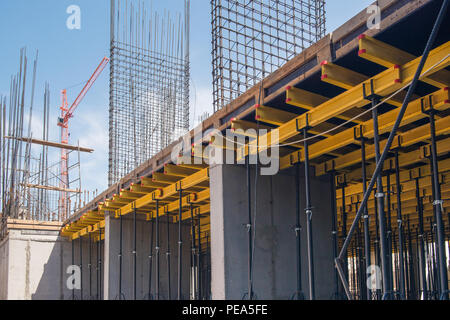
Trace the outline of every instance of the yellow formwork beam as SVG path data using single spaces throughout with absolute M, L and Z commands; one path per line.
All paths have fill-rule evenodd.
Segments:
M 298 116 L 297 114 L 270 107 L 262 105 L 255 105 L 255 120 L 256 120 L 278 126 L 281 125 Z
M 428 165 L 418 167 L 418 168 L 422 175 L 414 175 L 415 169 L 402 171 L 400 173 L 400 181 L 403 191 L 411 190 L 415 189 L 415 180 L 417 177 L 420 187 L 431 185 L 431 178 L 430 180 L 431 171 Z M 447 172 L 450 171 L 450 159 L 440 160 L 438 166 L 441 171 L 439 172 L 440 182 L 450 181 L 450 173 Z M 344 189 L 346 196 L 352 196 L 358 194 L 362 194 L 362 183 L 348 184 Z M 338 188 L 336 191 L 336 199 L 342 199 L 342 188 Z M 391 182 L 391 185 L 395 186 L 395 174 L 391 173 L 389 177 Z M 382 179 L 383 187 L 387 187 L 387 176 L 383 176 Z
M 354 128 L 350 128 L 336 134 L 328 138 L 324 139 L 309 146 L 309 154 L 311 160 L 322 155 L 326 154 L 353 143 L 360 143 L 357 139 L 363 134 L 365 138 L 373 138 L 373 120 L 368 120 L 361 125 Z M 429 99 L 430 97 L 434 107 L 437 110 L 447 110 L 450 106 L 450 92 L 448 88 L 444 88 L 417 100 L 410 102 L 403 118 L 401 125 L 405 125 L 428 116 L 422 112 L 422 104 L 426 110 L 429 106 Z M 394 109 L 379 116 L 379 135 L 391 130 L 397 117 L 399 110 Z M 301 153 L 301 159 L 298 159 L 298 153 L 293 151 L 293 156 L 289 155 L 285 156 L 280 159 L 280 168 L 284 169 L 292 165 L 292 159 L 295 159 L 294 163 L 300 161 L 304 161 L 303 153 Z
M 323 81 L 348 90 L 360 83 L 368 79 L 368 76 L 364 75 L 352 70 L 348 69 L 327 61 L 323 61 L 321 64 L 321 80 Z
M 347 90 L 363 82 L 369 78 L 368 76 L 359 73 L 327 61 L 323 61 L 321 64 L 321 69 L 322 73 L 321 80 Z M 396 96 L 386 102 L 400 108 L 406 94 L 405 92 L 401 92 Z M 413 100 L 417 98 L 413 96 Z
M 182 179 L 182 177 L 167 175 L 163 173 L 157 172 L 153 172 L 152 174 L 152 178 L 154 182 L 173 183 L 178 181 Z
M 201 183 L 209 180 L 209 168 L 205 168 L 195 173 L 190 176 L 180 180 L 166 187 L 158 189 L 122 207 L 115 210 L 115 216 L 125 215 L 132 212 L 133 208 L 140 208 L 152 203 L 157 199 L 163 200 L 164 199 L 173 196 L 177 194 L 180 188 L 184 190 L 195 186 Z
M 309 110 L 313 110 L 315 107 L 324 103 L 330 99 L 321 95 L 314 93 L 301 89 L 290 86 L 286 87 L 286 103 L 290 105 L 296 106 L 301 108 Z M 343 120 L 349 120 L 350 118 L 346 116 L 341 115 L 337 115 L 336 117 Z M 362 121 L 355 119 L 354 123 L 359 123 Z
M 273 128 L 271 127 L 263 124 L 259 124 L 252 122 L 244 120 L 239 119 L 232 119 L 231 122 L 231 131 L 235 133 L 237 135 L 243 135 L 248 136 L 252 138 L 256 138 L 257 137 L 256 133 L 256 130 L 260 129 L 269 130 Z M 255 130 L 253 133 L 250 129 L 254 129 Z
M 424 125 L 408 131 L 397 135 L 392 145 L 392 149 L 399 147 L 406 147 L 422 141 L 425 141 L 430 138 L 430 129 L 428 124 Z M 361 150 L 356 150 L 329 161 L 329 166 L 334 165 L 334 169 L 339 170 L 361 162 Z M 449 123 L 450 117 L 447 117 L 436 121 L 436 135 L 438 135 L 450 133 L 450 128 Z M 366 145 L 366 161 L 375 157 L 375 145 Z M 387 142 L 387 139 L 380 141 L 380 149 L 382 150 Z
M 416 56 L 366 35 L 361 35 L 359 38 L 359 56 L 365 59 L 386 67 L 390 68 L 395 65 L 403 65 L 417 58 Z M 446 70 L 440 70 L 433 75 L 422 78 L 421 80 L 425 82 L 440 88 L 446 87 L 450 85 L 450 72 Z
M 181 177 L 185 177 L 190 176 L 190 175 L 195 173 L 200 170 L 199 168 L 195 169 L 189 168 L 184 167 L 170 164 L 165 164 L 164 167 L 164 174 L 169 175 Z
M 372 87 L 370 81 L 366 81 L 349 90 L 325 102 L 313 109 L 297 117 L 282 125 L 278 129 L 278 140 L 282 142 L 294 136 L 298 135 L 298 130 L 308 125 L 314 127 L 354 107 L 362 107 L 370 102 L 364 98 L 363 89 L 364 84 L 367 90 Z M 421 59 L 418 58 L 401 66 L 395 66 L 384 71 L 371 78 L 373 86 L 373 93 L 382 96 L 386 96 L 396 91 L 406 84 L 412 81 L 415 72 Z M 421 77 L 430 75 L 450 65 L 450 57 L 447 56 L 450 52 L 450 41 L 430 51 L 428 58 L 425 63 Z M 249 149 L 252 153 L 256 153 L 256 141 L 249 142 L 250 148 L 242 147 L 238 150 L 238 160 L 242 160 L 248 154 Z M 272 141 L 272 132 L 269 132 L 266 136 L 261 138 L 264 141 Z M 269 149 L 271 145 L 265 145 L 258 148 L 259 152 Z

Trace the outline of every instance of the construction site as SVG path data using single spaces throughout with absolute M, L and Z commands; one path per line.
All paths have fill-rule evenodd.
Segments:
M 0 202 L 0 300 L 448 300 L 450 296 L 450 9 L 447 0 L 379 0 L 333 30 L 327 30 L 327 0 L 205 0 L 210 18 L 209 61 L 202 62 L 212 75 L 210 112 L 193 123 L 191 50 L 198 50 L 191 42 L 196 35 L 190 30 L 195 17 L 190 0 L 183 0 L 184 7 L 161 11 L 146 0 L 102 0 L 108 3 L 108 54 L 85 64 L 97 65 L 80 89 L 68 88 L 59 91 L 60 101 L 50 101 L 50 86 L 35 88 L 40 55 L 21 49 L 16 73 L 10 77 L 9 93 L 0 94 Z M 108 80 L 110 101 L 103 101 L 108 123 L 107 186 L 106 190 L 89 190 L 83 183 L 81 158 L 97 151 L 71 137 L 74 113 L 100 76 Z M 58 104 L 58 120 L 49 117 Z M 58 132 L 60 141 L 50 139 L 52 131 Z M 40 132 L 32 129 L 38 120 Z

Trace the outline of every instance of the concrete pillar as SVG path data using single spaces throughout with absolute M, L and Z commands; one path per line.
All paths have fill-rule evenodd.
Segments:
M 293 169 L 289 169 L 272 176 L 259 176 L 257 188 L 257 215 L 254 227 L 256 231 L 254 254 L 254 291 L 258 299 L 290 299 L 296 290 L 295 223 L 296 219 L 295 204 L 295 178 Z M 244 166 L 232 165 L 217 165 L 210 168 L 211 200 L 211 235 L 212 293 L 213 299 L 241 299 L 247 290 L 247 231 L 245 227 L 248 217 L 246 177 L 246 170 Z M 317 178 L 311 177 L 311 192 L 313 208 L 313 233 L 316 299 L 330 299 L 333 294 L 333 258 L 331 232 L 331 209 L 330 180 L 327 175 Z M 303 171 L 301 170 L 300 186 L 301 226 L 302 290 L 308 299 L 308 280 L 306 236 L 306 223 L 304 211 L 305 203 Z M 251 198 L 252 212 L 254 213 L 255 197 L 254 184 L 255 180 L 254 169 L 251 169 Z
M 104 265 L 104 300 L 110 300 L 119 299 L 119 258 L 120 220 L 108 215 L 105 220 Z M 137 246 L 136 255 L 137 259 L 136 288 L 136 300 L 148 299 L 149 269 L 149 263 L 151 226 L 143 214 L 137 214 L 136 233 Z M 123 216 L 122 228 L 123 232 L 122 255 L 122 299 L 133 300 L 134 272 L 133 252 L 134 240 L 134 230 L 133 213 Z M 168 296 L 167 247 L 167 229 L 166 216 L 162 216 L 160 222 L 160 299 L 166 300 Z M 190 253 L 190 225 L 183 222 L 182 229 L 183 236 L 182 267 L 182 295 L 184 299 L 189 299 Z M 177 251 L 178 241 L 178 225 L 170 223 L 169 227 L 170 241 L 171 299 L 177 299 L 177 275 L 178 255 Z M 152 279 L 152 296 L 155 300 L 155 286 L 156 280 L 155 267 L 155 260 L 153 256 Z M 152 253 L 155 254 L 154 249 L 156 243 L 155 236 L 156 225 L 154 225 Z

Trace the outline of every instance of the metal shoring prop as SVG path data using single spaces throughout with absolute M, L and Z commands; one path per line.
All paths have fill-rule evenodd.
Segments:
M 156 215 L 155 222 L 156 226 L 155 237 L 155 271 L 156 275 L 155 284 L 155 300 L 159 300 L 160 294 L 159 296 L 160 276 L 160 272 L 159 268 L 160 262 L 159 260 L 160 256 L 160 249 L 159 228 L 159 199 L 155 199 L 154 195 L 153 197 L 155 202 L 156 208 Z
M 440 26 L 445 15 L 448 4 L 448 0 L 444 0 L 423 53 L 413 79 L 409 87 L 406 95 L 388 139 L 382 154 L 380 158 L 378 159 L 374 173 L 369 184 L 368 191 L 372 190 L 379 175 L 383 167 L 384 161 L 386 158 L 393 141 L 395 135 L 402 120 L 408 104 L 412 95 L 416 88 L 417 83 L 430 50 L 436 37 Z M 366 192 L 351 227 L 348 235 L 345 240 L 339 256 L 335 261 L 339 272 L 340 277 L 347 295 L 348 299 L 352 299 L 348 288 L 348 283 L 343 272 L 341 263 L 342 261 L 342 253 L 346 250 L 358 222 L 363 212 L 363 208 L 366 204 L 369 197 L 369 192 Z
M 179 204 L 178 225 L 178 269 L 177 294 L 177 298 L 178 300 L 182 300 L 182 229 L 181 225 L 182 221 L 182 190 L 181 183 L 180 181 L 179 188 Z
M 99 258 L 100 254 L 99 253 L 99 247 L 100 237 L 98 243 L 97 241 L 96 250 L 96 299 L 99 300 L 100 300 L 99 295 Z
M 197 275 L 196 254 L 196 245 L 195 241 L 196 239 L 196 235 L 194 222 L 194 217 L 193 210 L 194 212 L 194 207 L 189 196 L 190 211 L 191 221 L 191 266 L 192 270 L 191 273 L 192 277 L 191 282 L 193 284 L 193 288 L 194 300 L 198 300 L 197 281 Z
M 207 300 L 211 300 L 212 299 L 211 294 L 211 289 L 210 291 L 211 286 L 210 271 L 210 244 L 209 233 L 207 233 L 206 236 L 206 282 L 206 288 L 205 288 L 207 295 Z
M 80 234 L 79 238 L 80 256 L 80 266 L 79 264 L 80 270 L 80 300 L 83 300 L 83 284 L 82 261 L 82 238 Z
M 428 270 L 427 275 L 428 279 L 427 286 L 427 292 L 428 300 L 432 300 L 433 298 L 433 262 L 431 261 L 429 245 L 428 238 L 428 234 L 426 231 L 424 234 L 424 238 L 426 239 L 425 243 L 425 247 L 426 265 Z
M 337 219 L 336 196 L 336 172 L 334 169 L 334 161 L 333 164 L 333 169 L 330 173 L 331 198 L 332 216 L 332 237 L 333 255 L 333 259 L 337 258 L 338 252 L 338 242 L 337 235 L 338 237 L 337 224 Z M 335 267 L 334 269 L 334 292 L 333 296 L 337 301 L 340 297 L 339 288 L 339 276 Z
M 152 300 L 152 296 L 151 292 L 152 286 L 152 279 L 153 259 L 153 243 L 154 227 L 153 216 L 153 212 L 151 212 L 150 223 L 151 227 L 150 228 L 150 239 L 149 254 L 148 259 L 149 257 L 149 272 L 148 291 L 148 300 Z
M 72 265 L 73 266 L 75 265 L 74 258 L 74 239 L 71 240 L 71 245 Z M 74 284 L 75 282 L 75 278 L 73 278 L 72 283 L 72 300 L 75 300 L 75 288 Z
M 395 293 L 393 289 L 394 288 L 393 283 L 394 281 L 393 276 L 393 249 L 392 245 L 393 239 L 391 219 L 391 193 L 392 195 L 390 178 L 391 174 L 391 170 L 388 170 L 386 176 L 386 208 L 387 206 L 386 215 L 386 225 L 387 233 L 386 231 L 387 251 L 387 260 L 389 271 L 389 282 L 391 290 L 391 299 L 395 299 Z
M 101 241 L 102 233 L 100 225 L 99 227 L 99 241 L 98 245 L 99 249 L 99 271 L 98 275 L 99 289 L 99 300 L 103 299 L 102 298 L 102 245 Z
M 308 113 L 306 113 L 306 123 L 303 128 L 299 128 L 298 118 L 296 121 L 296 128 L 297 132 L 303 132 L 304 144 L 304 155 L 305 159 L 304 163 L 305 177 L 305 194 L 306 198 L 305 205 L 305 209 L 307 225 L 306 224 L 307 238 L 307 245 L 308 267 L 309 289 L 309 300 L 315 300 L 314 268 L 313 247 L 312 220 L 312 216 L 311 195 L 310 191 L 309 160 L 309 146 L 307 138 L 308 138 L 308 130 L 310 129 L 309 122 Z
M 374 242 L 375 260 L 375 265 L 378 266 L 380 265 L 380 254 L 379 233 L 379 227 L 378 212 L 378 208 L 377 199 L 375 196 L 377 192 L 375 188 L 373 193 L 374 195 L 373 199 L 374 203 L 375 221 L 375 238 Z M 381 291 L 380 287 L 375 289 L 375 295 L 377 301 L 381 298 Z
M 362 243 L 361 226 L 361 222 L 360 225 L 358 229 L 357 248 L 357 255 L 358 261 L 357 259 L 358 273 L 358 280 L 359 296 L 359 300 L 367 300 L 367 294 L 365 276 L 365 266 L 364 262 L 363 262 L 365 258 L 363 252 Z M 359 201 L 357 201 L 356 206 L 356 211 L 359 205 Z
M 364 223 L 363 225 L 364 229 L 364 238 L 365 268 L 365 272 L 371 264 L 370 235 L 370 223 L 367 205 L 367 203 L 364 207 L 364 211 L 363 215 Z M 363 126 L 360 126 L 359 131 L 359 135 L 355 133 L 355 138 L 360 141 L 361 145 L 362 172 L 362 176 L 363 194 L 365 194 L 367 190 L 367 184 L 366 161 L 366 150 L 365 146 L 366 144 L 367 138 L 364 137 Z M 372 292 L 369 286 L 365 285 L 366 291 L 366 297 L 368 300 L 372 300 Z
M 420 196 L 419 180 L 418 176 L 415 180 L 415 186 L 417 206 L 418 216 L 418 229 L 417 240 L 419 247 L 419 267 L 420 279 L 419 284 L 422 292 L 421 297 L 419 295 L 419 299 L 428 300 L 426 287 L 427 283 L 425 271 L 425 251 L 424 236 L 423 213 L 423 206 L 422 199 Z
M 247 231 L 248 239 L 248 264 L 247 293 L 248 300 L 253 300 L 253 294 L 252 271 L 252 225 L 251 208 L 252 210 L 251 203 L 251 184 L 250 179 L 251 181 L 250 166 L 250 152 L 247 152 L 247 155 L 245 159 L 246 171 L 247 195 L 248 211 L 248 221 L 245 226 Z M 243 299 L 245 299 L 245 295 L 244 293 Z
M 122 256 L 123 236 L 123 218 L 120 208 L 119 211 L 119 216 L 120 214 L 119 223 L 119 230 L 120 228 L 119 237 L 119 252 L 118 256 L 119 260 L 119 289 L 118 300 L 122 300 Z
M 441 195 L 441 187 L 439 181 L 439 173 L 437 157 L 435 122 L 435 117 L 436 111 L 433 106 L 432 96 L 429 96 L 429 110 L 424 110 L 423 98 L 421 101 L 422 111 L 427 114 L 428 114 L 430 123 L 431 145 L 431 150 L 430 165 L 432 169 L 432 177 L 433 203 L 434 214 L 436 223 L 437 248 L 438 268 L 439 274 L 440 300 L 448 300 L 448 293 L 449 295 L 448 285 L 447 262 L 445 248 L 445 240 L 444 223 L 442 218 L 443 202 Z
M 382 277 L 383 289 L 383 293 L 382 300 L 392 300 L 392 291 L 391 274 L 389 254 L 389 235 L 388 230 L 386 230 L 385 203 L 384 201 L 385 197 L 382 180 L 382 167 L 376 177 L 376 192 L 375 197 L 377 202 L 379 230 L 380 252 Z M 376 163 L 378 163 L 380 159 L 380 149 L 378 123 L 378 109 L 373 107 L 372 111 L 372 115 L 374 136 L 375 158 Z M 376 106 L 380 100 L 380 97 L 374 93 L 373 80 L 370 80 L 370 94 L 367 96 L 365 82 L 363 85 L 363 94 L 365 99 L 371 101 L 372 107 Z
M 301 232 L 300 216 L 301 212 L 300 205 L 300 163 L 296 163 L 295 168 L 295 190 L 296 196 L 296 224 L 294 228 L 296 240 L 296 251 L 297 273 L 297 288 L 296 292 L 292 297 L 293 300 L 304 300 L 304 295 L 302 290 L 301 271 L 301 237 L 300 230 Z
M 134 202 L 132 203 L 133 215 L 133 248 L 132 252 L 133 258 L 133 300 L 137 300 L 137 237 L 136 233 L 137 225 L 137 210 Z
M 416 292 L 417 294 L 417 300 L 425 300 L 421 298 L 421 288 L 422 290 L 421 283 L 422 282 L 421 275 L 421 265 L 419 259 L 415 259 L 417 260 L 417 264 L 416 267 L 418 271 L 419 275 L 419 280 Z M 420 255 L 419 236 L 419 232 L 417 226 L 415 229 L 416 240 L 417 238 L 416 245 L 416 250 L 419 254 Z M 413 227 L 414 229 L 414 226 Z
M 402 213 L 401 194 L 402 190 L 400 182 L 399 152 L 398 147 L 395 151 L 395 173 L 396 187 L 397 209 L 397 219 L 398 241 L 399 268 L 399 276 L 400 298 L 402 300 L 406 298 L 405 289 L 405 277 L 404 254 L 404 247 L 403 228 Z
M 203 300 L 202 287 L 202 278 L 201 280 L 202 275 L 201 268 L 202 264 L 201 255 L 201 227 L 200 229 L 201 224 L 200 215 L 198 215 L 197 218 L 198 223 L 197 224 L 197 236 L 198 234 L 197 241 L 197 254 L 198 274 L 197 279 L 198 283 L 197 284 L 199 300 Z
M 97 262 L 96 266 L 97 276 L 96 282 L 97 286 L 97 292 L 96 297 L 97 295 L 97 300 L 100 300 L 101 298 L 101 250 L 100 246 L 101 240 L 101 229 L 99 225 L 99 239 L 97 243 Z
M 342 222 L 341 235 L 342 239 L 345 239 L 347 234 L 346 228 L 347 226 L 347 219 L 345 195 L 345 177 L 344 180 L 341 184 L 342 198 L 342 219 L 341 217 Z M 345 271 L 344 271 L 348 279 L 349 274 L 348 273 L 349 266 L 348 265 L 348 251 L 346 251 L 344 255 L 344 263 Z
M 169 214 L 166 210 L 166 206 L 164 209 L 165 211 L 166 219 L 166 223 L 167 243 L 166 257 L 167 267 L 167 277 L 168 295 L 167 300 L 171 300 L 171 262 L 170 255 L 171 257 L 170 242 L 170 219 Z
M 438 265 L 437 266 L 436 256 L 435 243 L 433 231 L 434 227 L 432 219 L 432 217 L 428 218 L 430 225 L 430 241 L 428 245 L 432 248 L 429 249 L 430 251 L 431 260 L 430 258 L 431 268 L 431 272 L 432 286 L 431 294 L 434 298 L 435 300 L 439 299 L 440 285 L 439 280 L 440 282 L 439 274 L 436 269 L 437 269 Z
M 407 219 L 408 242 L 407 246 L 408 250 L 407 251 L 407 259 L 408 263 L 406 269 L 408 273 L 408 301 L 411 298 L 415 300 L 417 297 L 415 296 L 416 290 L 415 282 L 415 278 L 413 262 L 415 262 L 412 258 L 412 242 L 411 229 L 409 216 L 408 214 Z
M 92 247 L 91 238 L 91 234 L 90 231 L 88 237 L 89 245 L 88 249 L 89 255 L 88 269 L 89 271 L 89 299 L 92 299 L 92 274 L 91 270 L 92 262 L 92 256 L 91 252 L 92 250 L 91 245 Z

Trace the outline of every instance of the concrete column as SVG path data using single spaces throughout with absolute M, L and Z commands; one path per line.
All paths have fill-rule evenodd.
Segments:
M 257 188 L 257 215 L 254 227 L 256 232 L 254 254 L 254 274 L 253 287 L 258 299 L 290 299 L 296 290 L 295 219 L 295 181 L 294 170 L 289 169 L 272 176 L 259 176 Z M 247 231 L 245 227 L 247 220 L 247 201 L 246 170 L 244 166 L 232 165 L 217 165 L 210 168 L 211 200 L 211 239 L 212 291 L 213 299 L 241 299 L 247 290 Z M 328 176 L 311 179 L 311 192 L 313 208 L 313 233 L 316 299 L 330 299 L 333 294 L 333 260 L 331 230 L 331 196 Z M 301 225 L 302 290 L 308 299 L 308 290 L 306 234 L 304 180 L 301 175 L 300 184 Z M 254 169 L 252 169 L 251 180 L 251 203 L 253 214 L 255 203 L 255 180 Z
M 119 258 L 120 220 L 108 215 L 105 220 L 104 265 L 104 300 L 111 300 L 118 299 L 119 289 Z M 148 288 L 150 241 L 151 228 L 150 223 L 146 221 L 144 215 L 138 213 L 136 226 L 137 254 L 136 281 L 137 287 L 136 300 L 148 299 Z M 134 272 L 133 252 L 134 240 L 134 230 L 133 213 L 123 216 L 122 228 L 123 232 L 122 255 L 122 299 L 133 300 Z M 160 222 L 160 299 L 167 300 L 168 296 L 167 247 L 167 229 L 166 216 L 162 216 Z M 190 253 L 190 225 L 183 222 L 182 231 L 183 235 L 182 280 L 182 294 L 185 299 L 189 299 Z M 177 273 L 178 255 L 177 251 L 178 239 L 178 225 L 170 223 L 169 227 L 170 241 L 171 294 L 170 299 L 177 299 Z M 155 268 L 155 259 L 153 256 L 152 279 L 152 295 L 154 300 L 156 279 Z M 154 254 L 156 225 L 154 225 L 152 253 Z

